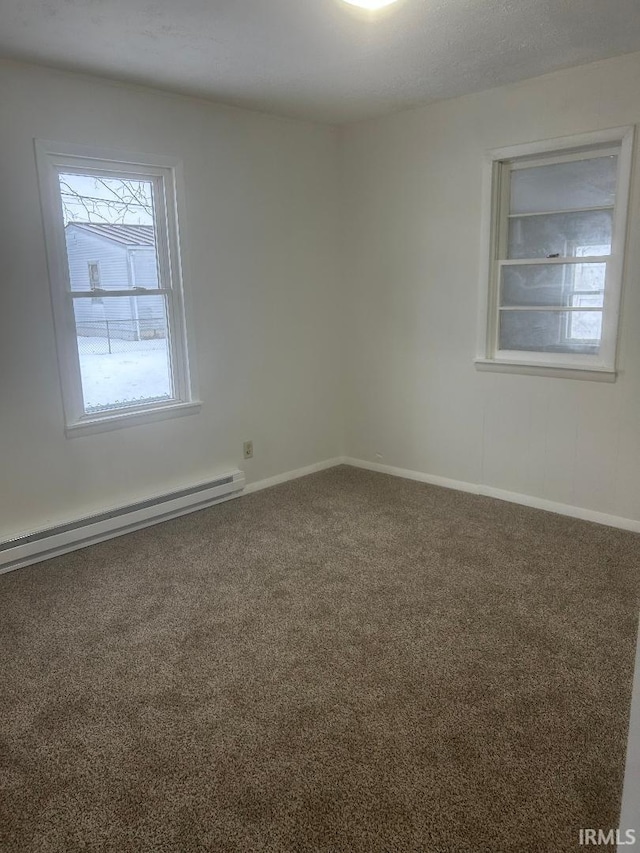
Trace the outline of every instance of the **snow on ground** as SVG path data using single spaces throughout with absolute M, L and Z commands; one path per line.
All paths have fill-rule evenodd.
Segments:
M 117 402 L 125 403 L 142 402 L 160 397 L 172 397 L 172 392 L 166 338 L 137 341 L 111 339 L 111 353 L 109 353 L 107 339 L 102 337 L 90 337 L 78 336 L 78 343 L 84 400 L 86 410 L 96 407 L 110 407 Z

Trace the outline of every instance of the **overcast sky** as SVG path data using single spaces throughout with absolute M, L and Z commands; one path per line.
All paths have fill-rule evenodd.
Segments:
M 149 225 L 153 224 L 152 210 L 152 186 L 150 182 L 135 180 L 124 182 L 120 179 L 63 173 L 59 177 L 65 223 L 77 221 L 106 222 L 118 222 L 126 224 L 138 224 Z M 131 187 L 140 199 L 140 203 L 131 200 Z M 117 200 L 122 199 L 126 204 Z

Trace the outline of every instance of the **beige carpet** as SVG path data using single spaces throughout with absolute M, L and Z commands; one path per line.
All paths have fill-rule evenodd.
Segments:
M 618 821 L 640 590 L 640 536 L 440 488 L 340 467 L 0 577 L 0 635 L 3 675 L 0 687 L 0 846 L 3 851 L 241 851 L 351 853 L 554 853 L 578 850 L 579 827 L 615 827 Z

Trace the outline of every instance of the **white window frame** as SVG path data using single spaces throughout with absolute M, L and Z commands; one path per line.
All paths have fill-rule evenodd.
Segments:
M 617 341 L 623 278 L 634 133 L 634 126 L 627 126 L 492 150 L 486 154 L 483 175 L 482 253 L 476 368 L 481 370 L 544 375 L 615 382 Z M 606 154 L 606 145 L 614 146 L 619 159 L 615 203 L 613 211 L 613 235 L 611 255 L 586 259 L 607 263 L 601 344 L 598 355 L 500 350 L 498 341 L 500 268 L 504 263 L 505 231 L 509 208 L 509 171 L 520 162 L 529 165 L 544 165 Z M 567 258 L 528 259 L 532 262 L 567 264 Z M 576 258 L 569 261 L 575 263 L 585 262 L 585 258 Z
M 202 403 L 197 399 L 193 363 L 189 350 L 193 347 L 192 323 L 188 322 L 184 296 L 183 270 L 178 223 L 184 220 L 182 161 L 170 156 L 134 154 L 130 152 L 35 139 L 35 147 L 49 274 L 55 334 L 65 420 L 65 433 L 69 437 L 199 412 Z M 76 298 L 95 297 L 97 293 L 87 286 L 87 292 L 71 289 L 58 175 L 60 171 L 124 176 L 147 180 L 154 184 L 154 216 L 159 274 L 158 286 L 152 293 L 165 295 L 169 335 L 169 347 L 174 397 L 165 403 L 152 402 L 99 413 L 85 413 L 84 406 L 73 302 Z M 129 290 L 108 293 L 130 296 Z

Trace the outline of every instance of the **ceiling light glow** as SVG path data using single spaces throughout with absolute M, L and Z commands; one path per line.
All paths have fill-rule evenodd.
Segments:
M 344 0 L 344 2 L 369 10 L 376 10 L 396 2 L 396 0 Z

